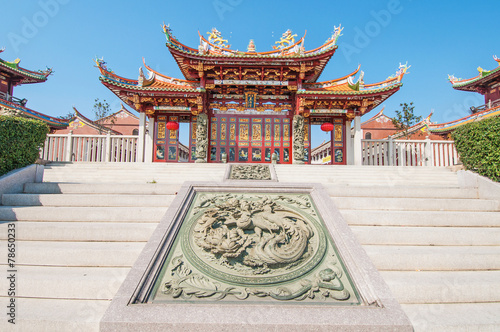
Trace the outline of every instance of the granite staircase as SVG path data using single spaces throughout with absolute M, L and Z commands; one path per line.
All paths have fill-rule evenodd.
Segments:
M 3 195 L 0 208 L 0 247 L 6 248 L 7 223 L 15 222 L 18 272 L 17 327 L 21 331 L 97 331 L 101 317 L 139 254 L 184 181 L 221 181 L 225 172 L 226 164 L 52 164 L 45 168 L 44 183 L 26 184 L 23 193 Z M 417 331 L 500 331 L 500 201 L 480 199 L 476 188 L 459 188 L 456 174 L 445 168 L 416 168 L 295 165 L 275 165 L 279 182 L 322 183 L 409 317 Z M 0 306 L 7 305 L 7 284 L 3 281 L 0 285 Z M 3 319 L 0 323 L 0 330 L 9 330 L 13 327 Z

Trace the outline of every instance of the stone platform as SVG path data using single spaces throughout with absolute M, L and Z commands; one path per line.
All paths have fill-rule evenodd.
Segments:
M 293 331 L 316 331 L 338 329 L 346 331 L 413 331 L 411 324 L 380 275 L 360 245 L 337 209 L 333 206 L 326 190 L 321 185 L 271 184 L 261 181 L 247 181 L 244 185 L 236 183 L 188 183 L 184 184 L 110 305 L 101 322 L 101 331 L 165 330 L 216 331 L 242 329 L 246 331 L 274 331 L 278 329 Z

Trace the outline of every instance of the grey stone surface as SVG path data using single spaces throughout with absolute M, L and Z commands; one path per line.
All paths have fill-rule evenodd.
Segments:
M 43 178 L 43 174 L 44 166 L 42 165 L 33 164 L 20 169 L 14 170 L 0 177 L 0 195 L 8 193 L 17 193 L 22 192 L 25 183 L 29 183 L 42 182 Z
M 461 170 L 457 172 L 458 177 L 459 185 L 464 188 L 478 188 L 479 198 L 487 199 L 500 200 L 500 183 L 495 182 L 487 178 L 470 171 Z
M 289 331 L 329 331 L 333 330 L 354 331 L 413 331 L 411 324 L 380 275 L 356 239 L 338 211 L 333 205 L 326 191 L 319 185 L 274 184 L 274 185 L 252 182 L 241 186 L 225 183 L 186 183 L 181 189 L 116 295 L 100 323 L 101 331 L 134 331 L 138 330 L 159 331 L 167 330 L 182 331 L 227 331 L 231 330 L 258 331 L 275 331 L 279 329 L 285 329 Z M 195 304 L 159 304 L 143 303 L 148 297 L 164 256 L 168 252 L 177 233 L 176 221 L 187 213 L 190 203 L 196 192 L 219 192 L 228 190 L 232 192 L 287 193 L 305 193 L 310 194 L 316 206 L 354 283 L 360 294 L 363 305 L 354 306 L 305 305 L 298 302 L 283 304 L 249 305 L 239 302 L 228 304 L 218 302 Z

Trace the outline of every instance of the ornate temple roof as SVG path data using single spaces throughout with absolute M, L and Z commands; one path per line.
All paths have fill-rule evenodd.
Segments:
M 490 108 L 484 110 L 467 116 L 460 119 L 449 122 L 438 124 L 429 124 L 427 129 L 431 132 L 441 134 L 450 132 L 461 126 L 471 122 L 480 121 L 492 117 L 496 116 L 500 116 L 500 104 L 494 105 Z
M 354 75 L 359 71 L 360 67 L 352 73 L 339 79 L 329 81 L 314 83 L 304 83 L 303 85 L 304 89 L 297 92 L 300 94 L 333 94 L 346 95 L 350 94 L 357 95 L 370 94 L 383 92 L 398 89 L 402 86 L 401 82 L 409 67 L 407 64 L 400 64 L 400 65 L 395 75 L 390 76 L 385 80 L 381 82 L 372 84 L 364 84 L 364 74 L 363 70 L 355 83 L 354 79 Z
M 46 81 L 48 76 L 52 73 L 52 69 L 48 68 L 45 70 L 33 71 L 23 68 L 19 66 L 20 60 L 21 59 L 17 59 L 11 62 L 0 59 L 0 72 L 5 72 L 16 78 L 13 83 L 16 85 L 22 84 L 37 83 Z M 5 50 L 1 48 L 0 53 Z
M 330 38 L 322 45 L 314 49 L 306 51 L 304 45 L 305 39 L 305 35 L 297 41 L 294 40 L 297 35 L 288 30 L 284 33 L 279 41 L 275 43 L 279 46 L 273 46 L 273 50 L 264 52 L 259 52 L 255 51 L 255 45 L 251 39 L 247 51 L 232 50 L 218 30 L 214 28 L 208 34 L 208 40 L 199 33 L 200 43 L 197 49 L 189 47 L 181 43 L 173 34 L 169 26 L 163 25 L 163 30 L 166 36 L 167 40 L 166 44 L 173 56 L 186 79 L 195 80 L 199 78 L 190 71 L 190 64 L 185 59 L 196 60 L 200 62 L 204 62 L 212 60 L 220 64 L 228 63 L 233 64 L 240 60 L 246 65 L 255 65 L 265 63 L 279 65 L 292 61 L 296 62 L 303 61 L 314 61 L 318 62 L 309 70 L 314 69 L 314 74 L 307 78 L 306 81 L 311 82 L 315 82 L 323 70 L 329 60 L 337 48 L 336 42 L 343 28 L 340 26 L 335 28 L 334 32 Z
M 171 91 L 194 92 L 199 92 L 200 82 L 189 81 L 177 79 L 161 74 L 153 70 L 143 62 L 148 74 L 146 76 L 141 67 L 139 70 L 139 76 L 137 80 L 128 79 L 115 74 L 112 70 L 108 69 L 106 63 L 103 59 L 96 59 L 95 62 L 101 73 L 100 80 L 111 89 L 115 93 L 122 89 L 148 91 L 152 92 L 157 91 Z M 113 87 L 117 87 L 114 90 Z
M 498 67 L 492 70 L 488 71 L 485 70 L 480 67 L 478 67 L 479 74 L 473 78 L 467 79 L 456 78 L 454 75 L 448 75 L 448 79 L 454 88 L 458 90 L 478 92 L 482 94 L 485 92 L 484 87 L 486 85 L 490 82 L 494 80 L 498 80 L 500 77 L 500 59 L 493 55 L 493 59 L 498 63 Z
M 63 128 L 68 126 L 68 121 L 64 119 L 52 117 L 39 112 L 33 110 L 5 100 L 0 98 L 0 109 L 4 112 L 0 112 L 1 113 L 6 113 L 10 112 L 21 115 L 21 116 L 35 119 L 40 120 L 46 123 L 49 127 L 58 128 Z

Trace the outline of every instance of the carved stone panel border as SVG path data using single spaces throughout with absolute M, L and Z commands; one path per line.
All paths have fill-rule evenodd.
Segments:
M 174 330 L 188 330 L 219 331 L 223 330 L 274 331 L 281 329 L 292 331 L 344 330 L 397 331 L 413 331 L 411 324 L 373 264 L 334 205 L 326 190 L 320 185 L 302 185 L 251 181 L 243 185 L 235 183 L 185 183 L 147 244 L 108 308 L 100 323 L 101 331 Z M 230 302 L 218 301 L 171 303 L 156 303 L 148 300 L 154 289 L 155 281 L 161 274 L 161 269 L 180 231 L 181 221 L 188 215 L 190 206 L 198 193 L 222 193 L 220 192 L 272 194 L 306 194 L 310 196 L 318 212 L 358 293 L 361 305 L 332 305 L 326 302 L 308 303 L 298 300 L 276 301 L 269 304 L 257 305 L 238 300 Z M 331 280 L 326 272 L 317 276 Z M 224 210 L 226 206 L 221 203 L 220 209 Z M 314 278 L 314 272 L 309 277 Z
M 246 183 L 251 181 L 256 182 L 261 182 L 259 181 L 268 182 L 276 182 L 278 181 L 275 169 L 273 164 L 241 164 L 233 163 L 227 165 L 224 177 L 224 182 L 230 181 L 231 182 L 235 182 Z

